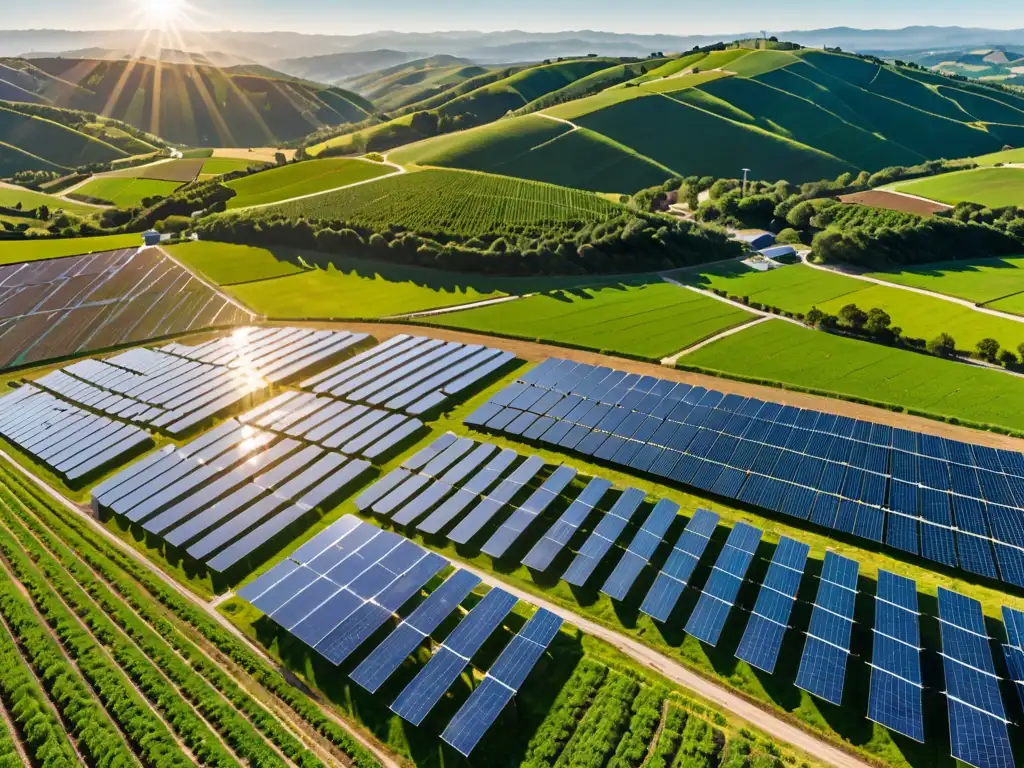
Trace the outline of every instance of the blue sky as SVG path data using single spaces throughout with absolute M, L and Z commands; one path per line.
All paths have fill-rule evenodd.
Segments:
M 207 29 L 280 30 L 342 34 L 355 34 L 382 29 L 409 31 L 522 29 L 537 32 L 584 28 L 639 33 L 701 34 L 849 26 L 865 28 L 894 28 L 912 25 L 965 26 L 1007 29 L 1024 27 L 1024 5 L 1018 0 L 989 0 L 973 3 L 956 0 L 723 0 L 712 2 L 671 2 L 648 0 L 404 0 L 359 3 L 348 0 L 175 0 L 190 3 L 195 26 Z M 7 29 L 48 28 L 81 29 L 107 29 L 137 26 L 127 21 L 139 5 L 160 0 L 50 0 L 36 3 L 5 0 L 0 26 Z

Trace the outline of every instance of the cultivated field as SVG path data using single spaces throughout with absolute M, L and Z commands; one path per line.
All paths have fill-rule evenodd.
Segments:
M 25 241 L 16 241 L 5 243 L 0 251 L 0 264 L 7 264 L 76 255 L 142 246 L 142 237 L 138 234 L 130 234 L 60 239 L 37 239 Z
M 280 149 L 268 147 L 260 148 L 217 148 L 212 151 L 212 158 L 227 158 L 240 159 L 246 161 L 262 161 L 271 164 L 275 162 L 275 154 L 280 153 L 285 155 L 286 160 L 290 161 L 295 157 L 296 149 Z
M 381 181 L 273 207 L 270 211 L 313 219 L 330 220 L 377 228 L 395 225 L 422 232 L 444 232 L 472 236 L 518 228 L 541 230 L 557 225 L 597 221 L 618 209 L 615 205 L 595 195 L 572 189 L 502 177 L 443 170 L 427 170 L 393 177 Z
M 931 199 L 951 205 L 964 201 L 974 202 L 992 208 L 1024 205 L 1024 168 L 982 168 L 974 170 L 954 172 L 894 185 L 893 189 Z
M 139 207 L 144 199 L 152 197 L 165 197 L 173 193 L 182 184 L 178 182 L 138 178 L 124 178 L 105 176 L 94 178 L 70 194 L 109 202 L 119 207 Z
M 55 196 L 0 184 L 0 207 L 15 208 L 20 204 L 22 210 L 29 211 L 45 205 L 53 212 L 61 210 L 78 215 L 89 215 L 97 212 L 97 208 L 84 205 Z
M 105 178 L 131 178 L 178 182 L 179 184 L 193 181 L 198 176 L 206 161 L 201 158 L 187 159 L 174 159 L 167 161 L 162 161 L 147 165 L 131 168 L 105 175 Z
M 390 166 L 358 159 L 329 158 L 278 168 L 274 168 L 258 174 L 229 182 L 227 186 L 237 191 L 238 195 L 229 201 L 228 206 L 233 209 L 265 204 L 316 193 L 393 173 L 395 169 Z
M 212 176 L 217 176 L 237 171 L 244 171 L 253 166 L 264 166 L 268 164 L 264 161 L 252 159 L 232 158 L 215 158 L 206 159 L 201 168 L 200 175 L 205 177 Z
M 755 315 L 672 284 L 656 282 L 648 284 L 613 284 L 606 287 L 558 291 L 510 302 L 429 318 L 439 325 L 486 333 L 504 334 L 659 360 L 731 327 L 754 319 Z
M 872 273 L 872 277 L 891 282 L 920 288 L 968 300 L 974 303 L 994 307 L 1003 300 L 1008 301 L 1018 294 L 1024 293 L 1024 257 L 996 257 L 966 261 L 942 262 L 907 268 L 899 272 L 888 272 Z
M 844 203 L 855 204 L 884 209 L 927 216 L 949 209 L 947 205 L 910 197 L 883 190 L 870 190 L 870 191 L 841 196 L 840 200 Z
M 303 272 L 304 268 L 296 261 L 290 261 L 285 258 L 278 258 L 269 250 L 254 247 L 206 241 L 170 246 L 166 250 L 190 268 L 212 282 L 222 285 L 230 285 L 285 276 Z
M 683 363 L 730 374 L 890 404 L 967 421 L 1024 430 L 1024 415 L 1019 406 L 1024 393 L 1024 380 L 1001 373 L 867 342 L 843 338 L 777 320 L 755 326 L 707 346 L 683 358 Z

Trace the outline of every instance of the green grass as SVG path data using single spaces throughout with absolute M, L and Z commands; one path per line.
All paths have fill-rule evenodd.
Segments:
M 5 242 L 0 250 L 0 264 L 6 264 L 47 259 L 127 248 L 143 245 L 139 234 L 124 234 L 94 237 L 19 241 Z
M 25 189 L 0 186 L 0 206 L 14 208 L 20 203 L 23 210 L 32 210 L 44 205 L 50 208 L 51 212 L 61 210 L 78 215 L 86 216 L 97 212 L 96 208 L 80 204 L 73 201 Z
M 163 160 L 117 171 L 108 175 L 107 177 L 146 179 L 162 181 L 173 181 L 181 184 L 190 182 L 195 180 L 204 164 L 204 160 L 200 158 L 186 158 L 180 159 Z
M 268 212 L 375 228 L 401 226 L 411 231 L 446 232 L 472 237 L 500 232 L 545 231 L 553 227 L 596 222 L 622 209 L 606 200 L 583 191 L 500 176 L 460 171 L 431 169 L 392 177 L 376 182 L 274 206 Z
M 983 166 L 993 166 L 999 163 L 1024 163 L 1024 148 L 1013 149 L 997 152 L 969 159 L 970 161 Z
M 939 262 L 905 269 L 899 272 L 884 272 L 874 273 L 869 276 L 894 283 L 916 287 L 968 300 L 978 304 L 988 304 L 1024 292 L 1024 257 L 996 257 L 966 261 Z
M 86 196 L 100 200 L 108 201 L 119 207 L 139 207 L 145 198 L 160 196 L 167 197 L 180 187 L 182 183 L 139 178 L 97 177 L 75 190 L 72 194 Z
M 211 281 L 221 285 L 230 285 L 293 275 L 305 271 L 301 265 L 285 259 L 276 258 L 271 251 L 255 247 L 205 241 L 167 247 L 169 252 L 191 269 Z
M 429 318 L 428 322 L 472 331 L 510 335 L 659 360 L 729 328 L 754 319 L 752 314 L 672 284 L 657 282 L 636 284 L 620 283 L 598 288 L 554 292 L 505 303 Z
M 944 416 L 1019 430 L 1024 429 L 1024 412 L 1018 407 L 1024 396 L 1024 380 L 1002 373 L 863 341 L 854 340 L 804 328 L 783 321 L 771 321 L 750 328 L 715 342 L 685 357 L 682 363 L 735 375 L 773 381 L 788 385 L 897 405 Z
M 1011 206 L 1024 206 L 1024 168 L 982 168 L 973 170 L 962 171 L 896 184 L 892 188 L 898 191 L 916 195 L 952 205 L 962 201 L 974 202 L 991 208 Z
M 307 161 L 269 170 L 230 182 L 226 185 L 235 190 L 238 194 L 228 202 L 228 207 L 234 209 L 256 205 L 262 205 L 340 187 L 375 178 L 395 172 L 391 166 L 358 159 L 336 158 Z
M 813 306 L 836 315 L 843 306 L 852 303 L 866 311 L 877 306 L 890 314 L 893 325 L 902 328 L 905 335 L 915 338 L 931 339 L 942 332 L 950 333 L 961 350 L 973 350 L 978 341 L 986 337 L 996 338 L 1002 346 L 1014 349 L 1024 340 L 1024 324 L 979 312 L 971 308 L 893 287 L 882 286 L 839 274 L 802 265 L 789 266 L 768 272 L 755 272 L 739 264 L 686 271 L 680 279 L 692 284 L 726 291 L 729 295 L 748 296 L 753 300 L 796 313 L 807 313 Z
M 696 73 L 685 74 L 645 83 L 641 85 L 642 90 L 653 93 L 674 93 L 685 89 L 692 88 L 720 79 L 730 77 L 729 73 L 722 71 L 713 71 L 707 70 Z
M 221 175 L 237 171 L 244 171 L 253 166 L 264 167 L 267 163 L 260 161 L 251 161 L 235 158 L 211 158 L 205 160 L 200 171 L 201 175 Z

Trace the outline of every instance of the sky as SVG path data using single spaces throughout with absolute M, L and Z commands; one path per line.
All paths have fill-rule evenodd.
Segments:
M 328 34 L 358 34 L 379 30 L 413 31 L 470 30 L 490 31 L 513 29 L 541 32 L 587 29 L 632 33 L 707 34 L 764 30 L 775 31 L 845 26 L 864 28 L 896 28 L 914 25 L 989 27 L 997 29 L 1024 28 L 1024 4 L 1017 0 L 988 0 L 966 4 L 963 0 L 717 0 L 713 2 L 672 2 L 644 0 L 390 0 L 379 2 L 354 2 L 350 0 L 103 0 L 46 0 L 37 3 L 1 0 L 0 29 L 118 29 L 138 27 L 140 8 L 161 3 L 188 3 L 189 27 L 254 31 L 291 31 Z

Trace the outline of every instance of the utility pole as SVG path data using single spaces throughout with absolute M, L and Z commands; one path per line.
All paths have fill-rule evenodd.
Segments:
M 742 196 L 746 197 L 747 193 L 748 175 L 751 169 L 747 168 L 743 168 Z

